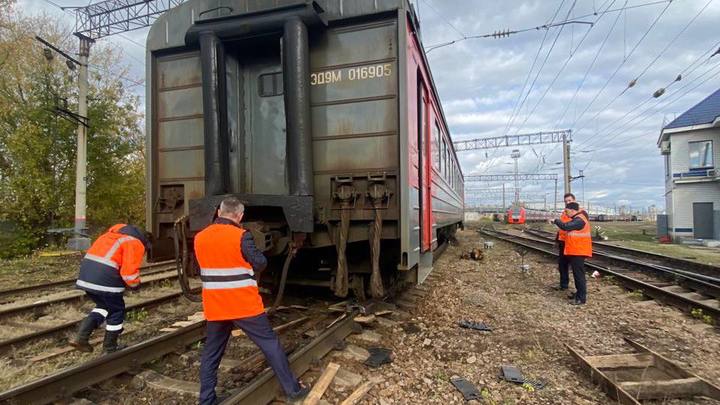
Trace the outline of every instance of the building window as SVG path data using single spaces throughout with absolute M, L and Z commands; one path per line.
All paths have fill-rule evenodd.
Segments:
M 713 148 L 712 141 L 699 141 L 695 142 L 689 142 L 689 169 L 713 168 Z

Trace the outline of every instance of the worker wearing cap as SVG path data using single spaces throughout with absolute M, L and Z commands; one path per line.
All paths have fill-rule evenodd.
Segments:
M 558 248 L 558 268 L 560 279 L 559 286 L 552 287 L 553 289 L 563 291 L 568 289 L 569 285 L 569 264 L 564 254 L 566 231 L 559 228 L 556 235 L 556 239 Z M 577 201 L 574 194 L 570 193 L 566 193 L 564 196 L 564 203 L 566 204 Z M 564 223 L 570 222 L 571 218 L 563 211 L 559 220 Z
M 571 219 L 567 222 L 563 222 L 559 219 L 555 219 L 554 223 L 558 228 L 566 232 L 563 253 L 573 272 L 573 278 L 575 283 L 576 291 L 572 304 L 575 305 L 585 305 L 587 297 L 586 278 L 584 268 L 584 259 L 592 256 L 592 249 L 591 230 L 588 216 L 585 211 L 581 211 L 578 203 L 572 202 L 565 205 L 565 214 Z
M 145 253 L 150 247 L 149 239 L 140 229 L 132 225 L 118 224 L 113 226 L 93 243 L 81 262 L 76 288 L 84 290 L 89 298 L 95 303 L 95 307 L 81 323 L 76 337 L 69 343 L 80 351 L 90 352 L 94 349 L 89 343 L 90 334 L 102 324 L 107 323 L 103 347 L 104 352 L 109 353 L 125 348 L 118 344 L 118 337 L 122 333 L 125 314 L 125 304 L 123 296 L 125 289 L 137 290 L 140 286 L 140 269 Z
M 217 400 L 215 389 L 217 382 L 217 370 L 223 356 L 231 332 L 234 327 L 240 328 L 262 351 L 289 399 L 294 400 L 307 396 L 309 389 L 301 385 L 290 369 L 287 357 L 276 333 L 272 330 L 259 293 L 255 273 L 264 270 L 268 261 L 257 248 L 250 232 L 246 232 L 240 225 L 244 212 L 244 206 L 238 199 L 231 197 L 223 200 L 218 211 L 216 221 L 196 235 L 194 240 L 195 254 L 201 271 L 203 309 L 207 324 L 206 340 L 201 359 L 200 379 L 201 383 L 199 401 L 201 405 L 214 405 Z

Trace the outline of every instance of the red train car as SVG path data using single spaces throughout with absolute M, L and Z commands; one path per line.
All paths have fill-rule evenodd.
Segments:
M 526 212 L 525 208 L 519 207 L 521 208 L 513 207 L 507 211 L 507 223 L 512 224 L 524 224 L 526 221 Z

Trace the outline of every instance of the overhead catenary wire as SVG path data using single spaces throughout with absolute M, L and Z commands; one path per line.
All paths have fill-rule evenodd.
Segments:
M 687 83 L 670 95 L 663 99 L 659 99 L 651 106 L 636 116 L 628 123 L 629 125 L 619 130 L 613 135 L 603 139 L 603 143 L 607 144 L 605 147 L 595 150 L 590 157 L 583 170 L 584 170 L 593 162 L 596 152 L 603 150 L 612 149 L 626 145 L 628 142 L 636 140 L 633 138 L 622 142 L 610 143 L 618 137 L 623 134 L 629 133 L 629 131 L 652 116 L 660 110 L 666 108 L 682 99 L 685 96 L 715 77 L 720 76 L 720 61 L 694 80 L 698 80 L 705 75 L 714 71 L 715 72 L 693 87 L 676 97 L 675 96 L 683 90 L 691 85 L 692 81 Z M 630 122 L 640 117 L 644 117 L 640 120 L 630 125 Z M 655 109 L 656 106 L 664 102 L 665 104 Z M 654 109 L 656 111 L 650 111 Z
M 648 35 L 657 24 L 662 17 L 666 13 L 672 2 L 672 0 L 670 0 L 662 10 L 655 18 L 651 24 L 627 55 L 608 78 L 603 85 L 590 102 L 575 120 L 571 127 L 575 128 L 580 120 L 604 91 L 608 85 L 643 42 Z M 625 92 L 623 91 L 614 98 L 611 103 L 618 99 Z M 598 116 L 600 112 L 597 113 L 590 121 L 594 120 Z M 580 132 L 577 129 L 576 132 Z
M 686 77 L 693 73 L 705 63 L 698 64 L 699 61 L 703 61 L 706 63 L 715 55 L 711 55 L 706 58 L 706 55 L 710 53 L 716 46 L 720 46 L 720 42 L 719 42 L 709 50 L 702 54 L 683 70 L 680 74 L 680 76 L 685 76 L 685 85 L 681 87 L 681 90 L 687 87 L 693 81 L 688 82 Z M 649 95 L 645 100 L 626 112 L 625 114 L 606 125 L 601 129 L 600 133 L 613 132 L 615 129 L 611 131 L 611 128 L 644 105 L 656 98 L 652 95 Z M 598 141 L 593 139 L 598 135 L 596 135 L 584 140 L 579 144 L 584 146 L 589 147 Z M 632 122 L 639 116 L 645 113 L 646 110 L 638 114 L 626 123 L 620 125 L 617 129 Z M 664 87 L 668 88 L 678 80 L 673 80 Z M 696 79 L 698 79 L 708 73 L 707 71 Z M 658 100 L 654 105 L 659 104 L 661 100 Z M 666 98 L 671 97 L 672 95 L 663 97 Z
M 522 108 L 526 102 L 541 73 L 558 41 L 559 38 L 565 26 L 561 26 L 552 43 L 547 53 L 546 53 L 542 63 L 531 83 L 529 88 L 519 105 L 517 109 L 517 114 L 515 117 L 511 117 L 510 123 L 508 126 L 508 132 L 512 125 L 516 117 L 519 115 Z M 577 2 L 577 0 L 575 0 L 568 11 L 566 17 L 569 16 Z
M 546 88 L 544 92 L 535 104 L 531 111 L 527 114 L 523 122 L 516 128 L 518 133 L 524 126 L 540 105 L 542 101 L 552 88 L 557 80 L 568 65 L 574 56 L 578 51 L 589 35 L 592 28 L 591 26 L 585 33 L 574 49 L 566 59 L 564 63 L 553 78 L 549 85 Z M 607 13 L 603 11 L 597 18 L 595 22 L 596 23 Z M 608 7 L 608 8 L 614 4 L 615 0 Z

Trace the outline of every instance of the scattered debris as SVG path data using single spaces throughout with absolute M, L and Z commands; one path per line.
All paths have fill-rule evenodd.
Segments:
M 374 312 L 374 315 L 379 316 L 377 317 L 384 316 L 393 314 L 393 310 L 379 310 Z
M 371 315 L 363 316 L 355 316 L 354 321 L 363 325 L 367 325 L 372 323 L 376 320 L 376 316 L 372 314 Z
M 370 355 L 365 362 L 366 365 L 370 367 L 375 368 L 379 367 L 384 364 L 388 364 L 392 362 L 393 358 L 393 354 L 391 349 L 375 347 L 376 348 L 369 348 L 368 351 Z
M 462 320 L 458 322 L 458 326 L 465 328 L 483 331 L 491 332 L 492 330 L 493 329 L 483 322 L 477 322 L 466 320 Z
M 303 402 L 303 405 L 314 405 L 318 403 L 330 384 L 334 378 L 340 367 L 338 364 L 330 362 L 319 378 L 306 398 Z
M 347 398 L 340 405 L 353 405 L 362 399 L 369 390 L 373 387 L 374 383 L 371 381 L 367 381 L 359 387 Z
M 467 380 L 460 377 L 455 376 L 451 377 L 450 381 L 457 390 L 462 394 L 465 401 L 478 400 L 482 400 L 482 396 L 475 386 Z
M 402 328 L 405 333 L 409 334 L 413 334 L 421 332 L 421 328 L 414 322 L 406 322 L 401 325 Z
M 494 246 L 494 242 L 490 241 L 485 241 L 484 244 L 484 249 L 492 249 Z
M 598 278 L 602 275 L 598 272 L 600 271 L 595 270 L 592 274 L 591 276 L 594 278 Z
M 479 261 L 483 260 L 484 256 L 483 251 L 478 248 L 474 248 L 469 251 L 465 252 L 461 255 L 461 259 L 468 260 L 472 260 Z
M 545 387 L 548 384 L 544 381 L 539 379 L 532 379 L 524 377 L 521 371 L 517 367 L 510 365 L 503 365 L 501 368 L 501 378 L 507 381 L 517 384 L 522 385 L 526 390 L 531 391 L 539 390 Z

